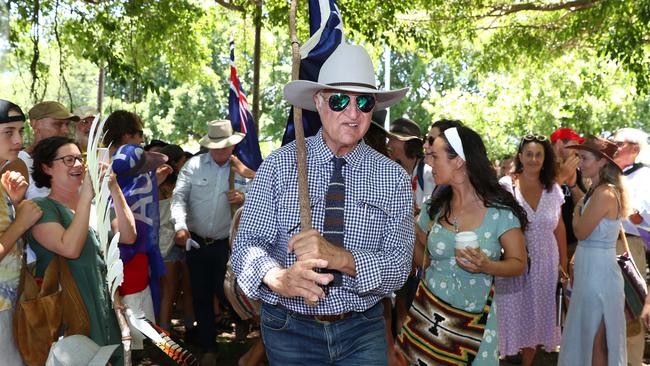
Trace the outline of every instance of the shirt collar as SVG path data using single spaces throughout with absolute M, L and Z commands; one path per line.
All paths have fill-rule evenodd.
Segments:
M 314 137 L 310 140 L 312 148 L 310 152 L 317 164 L 323 164 L 328 163 L 333 159 L 334 155 L 327 145 L 325 144 L 321 128 Z M 359 166 L 363 160 L 369 148 L 362 139 L 352 151 L 343 156 L 348 167 L 353 169 Z

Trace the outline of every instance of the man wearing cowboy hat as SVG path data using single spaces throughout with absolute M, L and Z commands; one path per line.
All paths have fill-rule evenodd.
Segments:
M 294 106 L 319 112 L 323 128 L 314 136 L 306 139 L 309 197 L 312 208 L 313 230 L 300 231 L 295 143 L 288 144 L 271 154 L 260 167 L 252 184 L 234 245 L 233 266 L 240 286 L 248 297 L 262 300 L 261 318 L 262 334 L 270 364 L 277 365 L 326 363 L 376 365 L 386 364 L 387 348 L 384 333 L 383 307 L 380 300 L 402 285 L 410 271 L 414 238 L 413 204 L 409 177 L 401 167 L 361 141 L 370 125 L 373 111 L 386 109 L 403 98 L 408 89 L 385 91 L 377 89 L 372 61 L 364 47 L 341 44 L 323 64 L 317 82 L 293 81 L 285 85 L 284 98 Z
M 213 297 L 215 293 L 223 304 L 228 304 L 224 294 L 223 285 L 229 253 L 228 237 L 231 220 L 231 206 L 243 204 L 247 180 L 234 171 L 232 157 L 235 146 L 244 139 L 245 134 L 233 131 L 230 120 L 217 120 L 208 123 L 208 133 L 198 142 L 209 152 L 191 158 L 180 171 L 172 197 L 171 214 L 176 233 L 175 240 L 176 244 L 188 248 L 186 261 L 189 268 L 195 316 L 198 322 L 199 341 L 205 353 L 201 364 L 214 364 L 216 360 L 216 350 L 214 320 Z M 198 243 L 198 248 L 190 250 L 188 243 Z

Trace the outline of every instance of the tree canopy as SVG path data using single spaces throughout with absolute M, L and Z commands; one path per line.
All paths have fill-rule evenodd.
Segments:
M 411 86 L 407 99 L 391 110 L 391 117 L 409 116 L 424 129 L 441 117 L 461 119 L 484 135 L 493 158 L 510 152 L 518 137 L 527 132 L 548 133 L 560 126 L 570 126 L 584 133 L 602 134 L 627 125 L 649 130 L 650 100 L 647 95 L 650 81 L 650 0 L 576 0 L 572 1 L 440 0 L 339 0 L 347 40 L 366 45 L 375 60 L 379 82 L 384 80 L 383 48 L 391 48 L 391 87 Z M 123 107 L 143 115 L 149 136 L 184 143 L 206 132 L 205 122 L 226 116 L 229 79 L 228 39 L 234 37 L 236 44 L 236 63 L 245 92 L 252 97 L 256 13 L 260 16 L 259 127 L 261 138 L 277 146 L 285 126 L 288 105 L 282 100 L 282 88 L 289 79 L 291 64 L 288 31 L 288 2 L 284 0 L 85 0 L 13 0 L 4 4 L 0 25 L 4 39 L 0 61 L 1 97 L 17 102 L 26 110 L 34 103 L 46 99 L 60 100 L 72 108 L 97 104 L 98 74 L 105 74 L 104 113 Z M 299 16 L 299 39 L 309 38 L 307 4 L 302 0 Z

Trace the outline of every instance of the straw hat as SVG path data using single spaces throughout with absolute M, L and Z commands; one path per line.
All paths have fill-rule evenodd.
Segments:
M 208 134 L 202 137 L 202 138 L 199 142 L 200 145 L 209 149 L 219 149 L 233 146 L 242 141 L 246 134 L 233 131 L 231 123 L 229 120 L 216 120 L 208 123 Z
M 324 89 L 329 89 L 376 95 L 375 111 L 383 110 L 399 102 L 405 95 L 409 89 L 408 87 L 396 90 L 377 90 L 374 66 L 367 52 L 362 46 L 341 44 L 322 65 L 318 78 L 318 82 L 303 80 L 290 81 L 284 88 L 284 98 L 293 105 L 308 110 L 317 111 L 313 99 L 314 94 Z

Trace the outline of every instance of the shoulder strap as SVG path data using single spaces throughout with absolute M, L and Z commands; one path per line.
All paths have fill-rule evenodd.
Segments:
M 624 250 L 627 253 L 631 255 L 631 254 L 628 243 L 625 233 L 624 228 L 622 222 L 620 225 L 620 235 L 623 242 Z
M 426 260 L 428 256 L 428 239 L 433 226 L 434 222 L 437 218 L 438 214 L 437 213 L 435 218 L 430 218 L 428 226 L 428 231 L 427 229 L 424 245 L 423 255 L 422 264 L 422 269 L 424 272 L 425 268 Z

